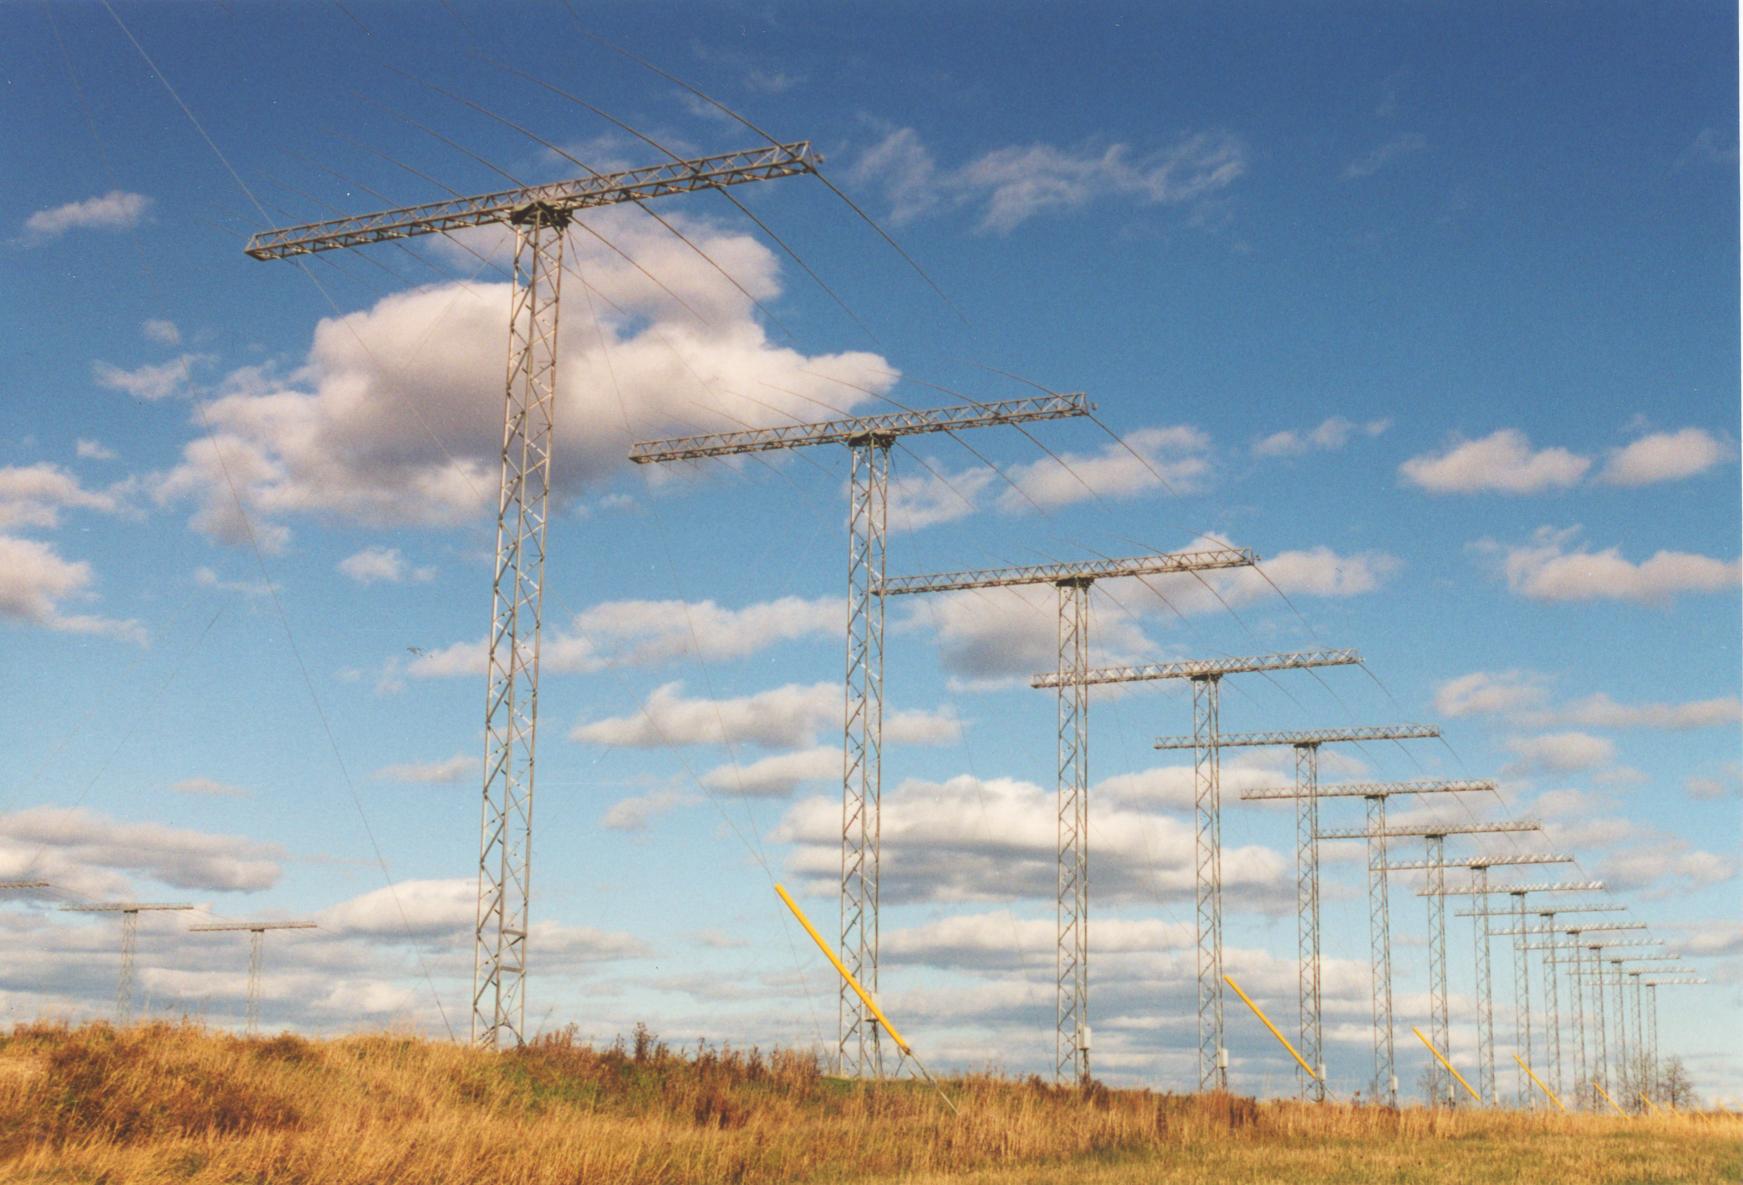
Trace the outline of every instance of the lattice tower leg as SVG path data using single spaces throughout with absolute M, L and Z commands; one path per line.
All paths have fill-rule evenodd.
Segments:
M 1372 1010 L 1374 1030 L 1374 1073 L 1372 1097 L 1394 1106 L 1397 1102 L 1397 1084 L 1394 1059 L 1388 876 L 1386 871 L 1387 843 L 1384 833 L 1386 812 L 1384 796 L 1367 798 L 1369 906 L 1372 972 Z
M 1195 759 L 1195 878 L 1197 938 L 1197 1010 L 1200 1090 L 1227 1090 L 1228 1056 L 1224 1041 L 1221 899 L 1219 702 L 1221 680 L 1211 677 L 1193 680 Z
M 1559 1097 L 1563 1088 L 1563 1060 L 1562 1035 L 1559 1000 L 1559 971 L 1553 925 L 1553 914 L 1544 919 L 1541 930 L 1545 999 L 1547 1018 L 1546 1044 L 1549 1057 L 1549 1071 L 1552 1088 Z
M 1088 666 L 1089 614 L 1089 583 L 1076 581 L 1058 584 L 1059 612 L 1057 641 L 1060 682 L 1058 697 L 1058 765 L 1057 836 L 1058 842 L 1056 988 L 1056 1077 L 1061 1081 L 1085 1082 L 1089 1079 L 1088 960 L 1088 688 L 1082 680 Z
M 1610 1061 L 1608 1054 L 1607 1006 L 1601 957 L 1597 949 L 1592 949 L 1593 974 L 1591 978 L 1592 988 L 1592 1002 L 1596 1039 L 1594 1081 L 1608 1090 L 1610 1083 L 1609 1073 Z
M 873 435 L 851 442 L 848 622 L 846 656 L 840 909 L 840 958 L 868 992 L 877 993 L 878 978 L 884 605 L 875 592 L 885 577 L 886 519 L 891 438 Z M 881 1043 L 877 1023 L 855 993 L 843 983 L 839 993 L 837 1063 L 839 1074 L 882 1077 Z
M 1640 973 L 1630 972 L 1632 984 L 1633 1029 L 1635 1045 L 1633 1063 L 1636 1081 L 1635 1088 L 1643 1094 L 1650 1094 L 1652 1088 L 1650 1055 L 1643 1020 L 1643 1006 Z
M 1630 1048 L 1628 1039 L 1624 977 L 1620 967 L 1613 964 L 1614 970 L 1615 1025 L 1616 1033 L 1615 1077 L 1619 1087 L 1631 1095 L 1631 1077 Z
M 122 924 L 120 965 L 115 1003 L 117 1024 L 125 1025 L 131 1022 L 133 1015 L 133 1006 L 138 920 L 138 910 L 124 910 L 121 914 Z
M 1520 1058 L 1529 1065 L 1533 1059 L 1530 1001 L 1528 937 L 1530 926 L 1525 894 L 1515 894 L 1514 974 L 1516 1047 Z M 1535 1095 L 1525 1070 L 1520 1068 L 1516 1076 L 1516 1103 L 1522 1108 L 1535 1108 Z
M 1586 1026 L 1582 969 L 1577 935 L 1573 935 L 1568 943 L 1571 957 L 1568 961 L 1570 973 L 1570 1002 L 1572 1006 L 1572 1027 L 1575 1043 L 1575 1098 L 1583 1106 L 1590 1106 L 1593 1094 L 1589 1084 Z M 1551 939 L 1559 944 L 1560 939 Z
M 474 1043 L 489 1048 L 523 1042 L 541 616 L 556 388 L 558 314 L 566 213 L 535 205 L 514 216 L 516 239 L 499 496 L 498 532 L 487 664 L 486 751 L 483 784 L 471 1034 Z
M 1478 890 L 1474 896 L 1479 916 L 1473 920 L 1476 939 L 1476 979 L 1479 1091 L 1487 1105 L 1498 1105 L 1493 1045 L 1492 977 L 1490 956 L 1491 928 L 1488 913 L 1488 868 L 1477 868 L 1473 874 Z
M 1658 1034 L 1658 1012 L 1656 984 L 1645 985 L 1649 994 L 1647 1041 L 1651 1071 L 1651 1097 L 1658 1101 L 1663 1101 L 1665 1097 L 1662 1087 L 1662 1077 L 1659 1057 Z
M 247 996 L 246 1031 L 249 1036 L 257 1034 L 259 1027 L 261 980 L 263 957 L 263 931 L 250 930 L 250 945 Z
M 1425 839 L 1428 889 L 1426 901 L 1428 915 L 1430 979 L 1430 1021 L 1432 1038 L 1436 1048 L 1451 1057 L 1448 1000 L 1448 977 L 1445 896 L 1445 836 L 1431 835 Z M 1431 1102 L 1436 1105 L 1455 1105 L 1454 1082 L 1437 1060 L 1430 1058 Z
M 1318 772 L 1318 745 L 1312 744 L 1296 746 L 1296 795 L 1298 928 L 1298 981 L 1301 1057 L 1319 1073 L 1314 1079 L 1298 1069 L 1304 1098 L 1324 1103 L 1326 1092 L 1321 1013 L 1320 906 L 1317 837 L 1319 827 Z

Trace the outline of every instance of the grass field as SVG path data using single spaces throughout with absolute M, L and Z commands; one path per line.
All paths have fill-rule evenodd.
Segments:
M 961 1113 L 954 1117 L 930 1089 L 905 1081 L 872 1088 L 823 1077 L 809 1055 L 701 1049 L 674 1053 L 647 1036 L 601 1051 L 559 1037 L 504 1055 L 387 1034 L 312 1041 L 292 1037 L 246 1040 L 189 1025 L 67 1026 L 23 1025 L 0 1039 L 0 1182 L 298 1182 L 349 1185 L 599 1182 L 603 1185 L 835 1182 L 1127 1185 L 1172 1182 L 1462 1182 L 1591 1185 L 1743 1181 L 1743 1118 L 1695 1113 L 1641 1119 L 1408 1109 L 1402 1111 L 1106 1090 L 1061 1090 L 1040 1083 L 973 1077 L 943 1083 Z

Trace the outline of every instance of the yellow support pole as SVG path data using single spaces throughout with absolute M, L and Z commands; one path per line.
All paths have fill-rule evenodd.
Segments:
M 1619 1106 L 1598 1081 L 1594 1080 L 1592 1085 L 1617 1113 L 1626 1117 L 1627 1113 Z
M 1516 1052 L 1514 1058 L 1521 1068 L 1547 1097 L 1564 1113 L 1567 1109 L 1558 1098 L 1542 1081 L 1520 1057 Z
M 1655 1114 L 1662 1114 L 1662 1111 L 1644 1092 L 1640 1092 L 1638 1096 L 1650 1111 Z
M 1303 1069 L 1312 1080 L 1320 1077 L 1313 1068 L 1309 1066 L 1283 1034 L 1276 1027 L 1259 1007 L 1239 986 L 1228 974 L 1222 976 L 1226 982 Z
M 1422 1034 L 1420 1028 L 1413 1026 L 1412 1031 L 1432 1054 L 1452 1075 L 1467 1092 L 1474 1101 L 1481 1104 L 1482 1099 L 1469 1083 L 1440 1051 L 1434 1047 L 1427 1037 Z
M 868 994 L 831 949 L 798 905 L 781 884 L 777 884 L 773 887 L 797 920 L 841 976 L 866 1006 L 903 1053 L 912 1057 L 912 1050 L 908 1043 L 889 1021 L 873 998 Z

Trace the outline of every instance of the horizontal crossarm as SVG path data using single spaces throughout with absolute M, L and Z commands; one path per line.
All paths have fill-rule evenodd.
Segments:
M 1439 868 L 1450 869 L 1486 869 L 1499 866 L 1560 863 L 1573 863 L 1575 858 L 1570 855 L 1546 853 L 1527 853 L 1510 855 L 1485 855 L 1444 862 L 1414 861 L 1389 865 L 1386 871 L 1421 871 Z
M 579 210 L 813 172 L 821 159 L 812 152 L 808 140 L 521 188 L 264 231 L 251 238 L 244 251 L 258 260 L 276 259 L 509 221 L 531 206 L 559 215 Z
M 1571 913 L 1624 912 L 1629 908 L 1625 905 L 1610 903 L 1583 903 L 1565 904 L 1557 903 L 1528 906 L 1528 912 L 1544 918 Z M 1498 888 L 1492 891 L 1499 896 L 1509 892 L 1520 893 L 1554 891 L 1583 891 L 1592 886 L 1581 884 L 1571 884 L 1563 886 L 1546 886 L 1522 887 L 1515 889 Z M 1517 908 L 1491 909 L 1458 911 L 1454 916 L 1463 917 L 1502 916 L 1516 918 L 1518 914 Z M 1599 889 L 1603 887 L 1601 882 L 1594 882 L 1595 887 Z
M 1139 577 L 1251 566 L 1260 558 L 1248 548 L 1226 548 L 1092 561 L 986 569 L 888 578 L 877 589 L 884 596 L 1041 584 L 1065 584 L 1123 577 Z
M 1438 738 L 1441 734 L 1437 726 L 1415 724 L 1294 731 L 1274 731 L 1220 734 L 1214 742 L 1218 747 L 1304 746 L 1331 743 L 1359 743 L 1371 741 Z M 1197 747 L 1192 736 L 1159 737 L 1152 747 L 1161 750 L 1185 750 Z
M 699 459 L 827 444 L 845 444 L 917 434 L 952 431 L 1087 415 L 1094 410 L 1085 393 L 1071 393 L 1012 400 L 994 401 L 846 419 L 791 424 L 762 429 L 698 435 L 637 443 L 632 448 L 628 459 L 639 464 Z
M 1193 660 L 1089 669 L 1079 680 L 1086 685 L 1184 678 L 1189 679 L 1218 678 L 1228 674 L 1360 664 L 1362 660 L 1358 651 L 1330 649 L 1256 656 Z M 1072 679 L 1055 672 L 1034 676 L 1030 686 L 1037 688 L 1054 687 Z
M 113 903 L 73 904 L 60 906 L 63 911 L 78 912 L 133 912 L 156 911 L 182 911 L 194 909 L 192 904 L 111 902 Z
M 1489 780 L 1460 780 L 1450 781 L 1429 779 L 1388 783 L 1353 783 L 1326 785 L 1306 788 L 1294 787 L 1267 788 L 1241 791 L 1241 800 L 1270 800 L 1291 799 L 1310 795 L 1317 798 L 1344 797 L 1378 798 L 1396 795 L 1463 792 L 1495 792 L 1497 784 Z M 1443 834 L 1465 833 L 1469 830 L 1450 829 Z M 1331 838 L 1323 834 L 1318 838 Z M 1391 830 L 1387 834 L 1399 834 Z
M 193 925 L 187 928 L 193 932 L 224 932 L 241 931 L 260 932 L 269 930 L 311 929 L 318 928 L 318 923 L 306 921 L 286 921 L 284 922 L 242 922 Z
M 1342 840 L 1415 837 L 1538 831 L 1542 826 L 1540 822 L 1530 820 L 1491 824 L 1471 824 L 1461 825 L 1432 823 L 1413 826 L 1388 827 L 1380 831 L 1371 831 L 1361 828 L 1320 831 L 1315 838 L 1322 840 Z
M 1543 882 L 1486 887 L 1474 885 L 1447 886 L 1433 892 L 1420 892 L 1418 896 L 1443 895 L 1498 896 L 1513 893 L 1529 893 L 1579 891 L 1602 891 L 1607 887 L 1604 881 L 1571 881 L 1567 882 Z M 1511 909 L 1504 911 L 1508 916 L 1516 916 L 1516 910 Z

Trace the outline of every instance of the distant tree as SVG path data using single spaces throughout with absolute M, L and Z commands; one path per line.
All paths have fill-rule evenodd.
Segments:
M 1681 1058 L 1674 1055 L 1663 1060 L 1660 1065 L 1657 1098 L 1678 1109 L 1691 1109 L 1700 1104 Z

